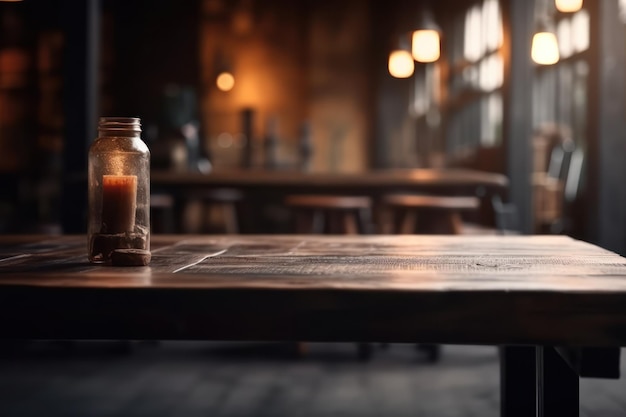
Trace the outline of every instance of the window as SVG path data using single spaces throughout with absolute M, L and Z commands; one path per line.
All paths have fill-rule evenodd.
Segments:
M 500 145 L 502 137 L 502 98 L 500 90 L 504 80 L 504 65 L 501 50 L 503 43 L 503 30 L 500 6 L 498 0 L 484 0 L 475 3 L 467 9 L 464 15 L 454 21 L 451 33 L 452 44 L 449 50 L 450 72 L 448 82 L 449 117 L 446 138 L 448 153 L 454 156 L 463 157 L 480 147 L 491 147 Z
M 537 128 L 544 124 L 558 124 L 566 126 L 571 130 L 573 138 L 578 145 L 584 146 L 586 122 L 588 63 L 585 53 L 589 48 L 590 42 L 590 19 L 588 11 L 583 9 L 573 14 L 562 14 L 544 4 L 542 10 L 547 10 L 548 15 L 556 24 L 556 32 L 559 45 L 560 60 L 557 64 L 550 66 L 537 66 L 533 86 L 533 127 Z
M 587 11 L 583 9 L 570 17 L 565 17 L 558 22 L 557 29 L 557 37 L 559 45 L 559 51 L 562 59 L 570 58 L 573 54 L 585 51 L 589 48 L 590 37 L 589 28 L 589 15 Z

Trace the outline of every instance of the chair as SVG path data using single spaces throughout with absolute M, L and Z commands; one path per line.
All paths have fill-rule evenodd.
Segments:
M 585 157 L 583 149 L 576 149 L 571 156 L 567 174 L 564 181 L 563 192 L 563 217 L 557 225 L 553 225 L 552 230 L 559 233 L 575 233 L 575 223 L 574 218 L 576 214 L 577 205 L 580 195 L 583 178 L 583 174 L 585 167 Z
M 555 178 L 554 173 L 535 173 L 533 177 L 533 186 L 535 231 L 539 233 L 547 232 L 553 234 L 567 233 L 571 227 L 572 206 L 578 196 L 584 165 L 584 150 L 576 149 L 566 154 L 567 162 L 559 172 L 559 176 Z

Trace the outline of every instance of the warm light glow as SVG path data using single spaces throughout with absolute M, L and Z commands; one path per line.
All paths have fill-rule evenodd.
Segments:
M 571 23 L 569 19 L 563 19 L 558 23 L 557 30 L 557 38 L 559 46 L 560 55 L 564 58 L 568 58 L 570 56 L 574 53 L 574 49 L 572 39 L 572 32 Z
M 494 51 L 502 45 L 503 41 L 503 33 L 502 22 L 499 3 L 498 0 L 486 0 L 483 4 L 482 19 L 483 31 L 482 42 L 485 44 L 486 52 Z
M 479 78 L 478 83 L 481 89 L 485 91 L 492 91 L 502 86 L 503 84 L 504 67 L 501 55 L 495 53 L 482 60 L 479 66 Z
M 483 56 L 484 50 L 484 44 L 482 41 L 482 17 L 481 8 L 478 6 L 473 6 L 467 13 L 465 19 L 464 48 L 464 57 L 471 62 L 475 62 Z
M 573 48 L 575 52 L 581 52 L 586 50 L 589 48 L 590 36 L 590 18 L 588 12 L 585 10 L 581 10 L 572 17 L 572 42 Z
M 438 60 L 440 56 L 440 40 L 439 33 L 434 30 L 417 30 L 413 32 L 412 39 L 412 56 L 416 61 L 424 63 L 434 62 Z
M 557 63 L 559 60 L 559 50 L 557 40 L 555 34 L 550 32 L 540 32 L 533 35 L 531 54 L 533 61 L 541 65 L 551 65 Z
M 235 84 L 235 80 L 233 75 L 231 73 L 227 72 L 222 72 L 217 76 L 216 83 L 217 87 L 222 91 L 226 92 L 232 90 Z
M 408 78 L 412 76 L 414 71 L 414 63 L 412 55 L 408 51 L 402 50 L 395 50 L 390 53 L 389 57 L 388 68 L 390 75 L 396 78 Z
M 555 6 L 560 12 L 571 13 L 579 11 L 582 8 L 583 0 L 555 0 Z

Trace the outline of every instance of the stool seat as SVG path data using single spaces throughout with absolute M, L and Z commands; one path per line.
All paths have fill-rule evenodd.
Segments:
M 370 197 L 331 195 L 321 195 L 305 194 L 303 195 L 290 195 L 285 198 L 285 205 L 291 208 L 294 213 L 296 233 L 356 234 L 365 233 L 366 217 L 372 205 Z
M 477 210 L 480 206 L 479 198 L 472 196 L 440 196 L 405 194 L 385 195 L 381 201 L 385 207 L 392 211 L 395 229 L 393 233 L 409 234 L 418 233 L 445 234 L 462 234 L 462 224 L 461 211 Z
M 314 195 L 291 195 L 286 197 L 285 202 L 288 206 L 295 207 L 302 207 L 326 209 L 344 209 L 348 210 L 355 209 L 369 209 L 371 206 L 371 199 L 367 197 L 355 196 Z
M 441 210 L 470 210 L 477 209 L 480 205 L 480 201 L 477 197 L 469 196 L 442 196 L 420 195 L 389 195 L 384 197 L 384 202 L 389 205 L 396 206 L 422 208 L 429 208 Z

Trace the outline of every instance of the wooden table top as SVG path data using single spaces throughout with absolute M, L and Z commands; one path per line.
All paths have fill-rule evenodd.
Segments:
M 402 188 L 457 188 L 484 186 L 490 188 L 503 189 L 508 186 L 508 178 L 501 174 L 463 169 L 418 169 L 396 170 L 374 170 L 357 173 L 329 173 L 290 171 L 255 170 L 217 170 L 208 174 L 197 172 L 154 171 L 151 174 L 151 181 L 154 186 L 213 186 L 246 188 L 247 187 L 262 187 L 287 188 L 291 187 L 314 188 L 348 188 L 358 190 L 367 190 L 373 187 Z
M 82 236 L 43 237 L 29 236 L 0 236 L 0 338 L 62 338 L 268 340 L 427 342 L 485 344 L 560 344 L 576 346 L 626 346 L 626 258 L 586 243 L 562 236 L 315 236 L 280 235 L 200 236 L 153 236 L 152 241 L 153 260 L 149 267 L 117 267 L 90 265 L 86 258 L 86 238 Z

